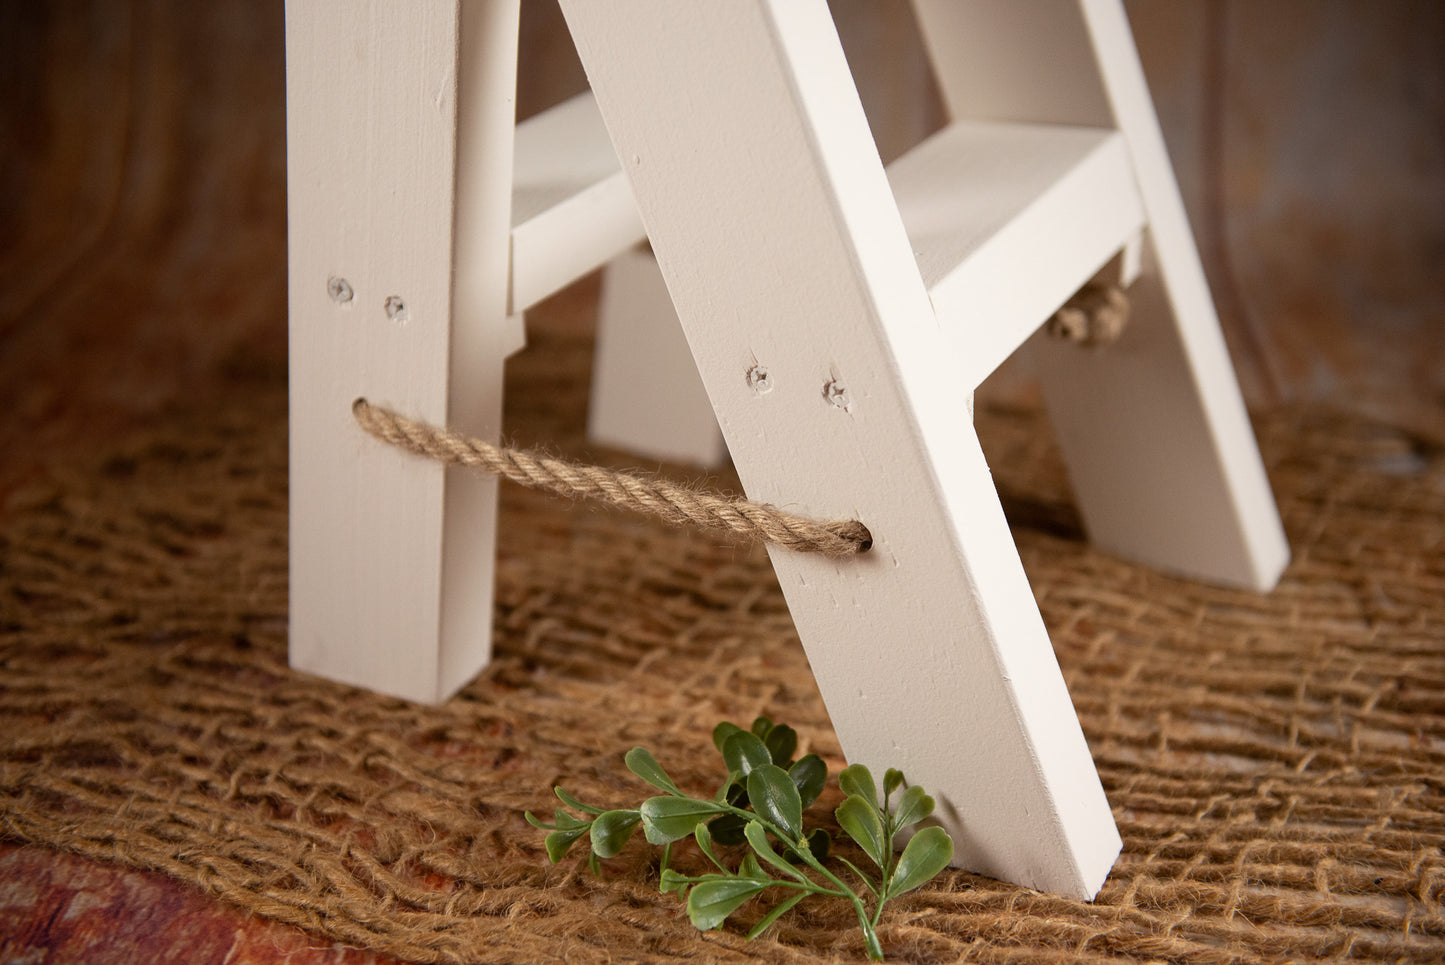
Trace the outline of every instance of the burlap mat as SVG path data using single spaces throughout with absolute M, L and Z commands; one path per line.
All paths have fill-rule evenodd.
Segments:
M 243 384 L 233 403 L 190 412 L 51 473 L 8 500 L 0 543 L 0 829 L 7 836 L 170 874 L 237 905 L 338 940 L 421 961 L 855 961 L 864 954 L 848 908 L 807 901 L 757 942 L 740 938 L 766 907 L 750 908 L 722 932 L 696 933 L 674 896 L 657 893 L 651 850 L 636 843 L 596 878 L 575 861 L 551 867 L 521 811 L 549 808 L 553 782 L 601 803 L 634 804 L 647 792 L 621 768 L 621 753 L 645 742 L 686 785 L 712 786 L 711 724 L 764 712 L 793 724 L 836 770 L 840 753 L 765 555 L 510 489 L 504 498 L 495 663 L 482 678 L 441 708 L 417 707 L 291 673 L 286 666 L 286 450 L 284 381 L 272 373 Z M 1267 598 L 1167 578 L 1093 553 L 1081 542 L 1060 467 L 1038 413 L 983 411 L 979 419 L 1025 560 L 1125 841 L 1123 854 L 1096 904 L 1060 899 L 954 871 L 899 903 L 885 918 L 884 949 L 894 962 L 1271 961 L 1340 958 L 1425 962 L 1445 957 L 1445 815 L 1445 455 L 1386 426 L 1298 408 L 1267 415 L 1258 427 L 1296 556 L 1280 588 Z M 587 342 L 552 339 L 513 365 L 511 420 L 519 439 L 576 451 Z

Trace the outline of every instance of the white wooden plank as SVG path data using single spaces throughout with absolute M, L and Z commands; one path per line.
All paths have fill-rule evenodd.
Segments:
M 611 260 L 604 271 L 598 317 L 587 434 L 593 442 L 628 450 L 640 456 L 713 468 L 727 462 L 727 449 L 664 281 L 650 250 L 632 249 Z M 759 376 L 760 391 L 766 391 L 766 377 Z
M 1123 9 L 1119 0 L 971 0 L 915 0 L 918 18 L 952 117 L 1118 127 L 1126 141 L 1149 227 L 1139 255 L 1140 276 L 1130 290 L 1132 321 L 1122 340 L 1105 351 L 1084 353 L 1037 337 L 1029 344 L 1090 538 L 1105 549 L 1184 575 L 1262 589 L 1271 588 L 1288 559 L 1288 549 L 1186 219 Z
M 1083 127 L 964 121 L 948 126 L 888 166 L 888 175 L 937 317 L 954 342 L 966 385 L 976 386 L 1143 228 L 1143 213 L 1124 140 L 1117 132 Z
M 520 0 L 466 0 L 461 8 L 458 86 L 453 301 L 448 378 L 448 422 L 465 433 L 497 443 L 502 436 L 504 360 L 524 345 L 523 317 L 508 310 L 511 189 Z M 432 700 L 442 700 L 470 681 L 490 660 L 499 480 L 455 467 L 446 469 L 438 679 Z
M 520 313 L 606 262 L 609 258 L 646 239 L 633 199 L 591 94 L 586 92 L 517 125 L 512 210 L 512 240 L 511 311 Z
M 437 701 L 473 674 L 484 657 L 491 610 L 490 548 L 443 541 L 444 521 L 488 519 L 491 487 L 455 485 L 440 466 L 407 457 L 365 436 L 350 417 L 351 401 L 362 394 L 428 420 L 484 423 L 494 407 L 491 390 L 453 384 L 454 347 L 475 354 L 472 325 L 504 330 L 505 305 L 497 298 L 487 319 L 479 300 L 467 300 L 467 323 L 454 326 L 452 276 L 456 251 L 480 252 L 480 241 L 454 238 L 453 206 L 470 196 L 472 233 L 489 217 L 501 256 L 500 292 L 504 291 L 510 144 L 504 141 L 501 205 L 481 203 L 469 177 L 458 184 L 456 171 L 459 26 L 458 0 L 380 0 L 360 7 L 342 0 L 291 0 L 286 7 L 291 434 L 291 662 L 297 668 L 411 699 Z M 468 3 L 469 48 L 511 30 L 510 47 L 514 52 L 516 6 L 510 3 Z
M 895 766 L 940 796 L 940 818 L 958 842 L 957 862 L 984 873 L 1082 897 L 1095 894 L 1119 849 L 1119 839 L 975 437 L 962 415 L 968 394 L 934 315 L 826 8 L 821 2 L 755 0 L 719 5 L 678 5 L 656 0 L 564 0 L 563 7 L 619 156 L 624 158 L 649 234 L 748 494 L 818 516 L 856 516 L 873 528 L 875 550 L 846 564 L 779 550 L 771 557 L 848 758 L 879 768 Z M 770 372 L 771 392 L 757 393 L 747 374 L 760 364 Z
M 940 131 L 888 166 L 888 175 L 937 317 L 957 347 L 962 383 L 977 385 L 1023 343 L 1034 330 L 1142 230 L 1143 215 L 1125 145 L 1118 132 L 1070 126 L 964 122 Z M 726 456 L 704 398 L 665 291 L 638 258 L 610 273 L 600 311 L 589 432 L 596 441 L 652 457 L 714 465 Z M 604 249 L 598 246 L 584 259 L 556 255 L 586 235 L 565 226 L 580 211 L 567 211 L 566 204 L 581 192 L 607 190 L 633 204 L 614 153 L 590 94 L 577 97 L 541 118 L 547 130 L 519 126 L 517 156 L 537 155 L 517 177 L 513 224 L 550 222 L 547 244 L 528 244 L 527 249 L 591 268 Z M 520 265 L 514 227 L 514 280 L 532 270 Z M 582 147 L 572 148 L 577 132 L 594 124 Z M 564 157 L 540 160 L 544 149 Z M 666 408 L 655 404 L 658 397 L 674 399 Z
M 1115 131 L 1067 126 L 964 122 L 942 130 L 888 166 L 888 176 L 938 320 L 957 347 L 961 383 L 975 386 L 1021 345 L 1037 327 L 1140 232 L 1144 219 L 1123 138 Z M 595 441 L 654 457 L 714 466 L 727 455 L 664 286 L 645 255 L 629 255 L 627 264 L 609 269 L 600 310 L 589 433 Z M 541 187 L 528 193 L 529 210 L 545 211 L 577 186 L 560 175 L 535 181 Z M 589 168 L 576 182 L 591 185 L 608 170 L 622 178 L 604 128 L 602 151 L 591 148 L 596 164 L 556 165 L 564 171 Z M 573 113 L 579 105 L 602 127 L 589 94 L 564 106 Z M 667 406 L 657 406 L 658 397 L 674 400 Z

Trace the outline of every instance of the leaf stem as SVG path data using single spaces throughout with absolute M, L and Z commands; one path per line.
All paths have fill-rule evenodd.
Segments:
M 738 808 L 732 805 L 724 805 L 729 811 L 748 821 L 756 821 L 786 844 L 808 865 L 840 889 L 840 896 L 848 896 L 857 904 L 861 905 L 861 901 L 854 890 L 823 866 L 812 853 L 805 840 L 794 839 L 788 832 L 763 816 L 754 812 Z
M 728 810 L 739 815 L 745 820 L 756 821 L 790 847 L 811 868 L 837 886 L 837 890 L 825 889 L 813 883 L 818 892 L 846 898 L 852 903 L 865 936 L 865 941 L 870 959 L 881 962 L 883 956 L 874 925 L 868 918 L 866 905 L 860 896 L 844 882 L 826 868 L 811 852 L 807 845 L 805 837 L 801 840 L 795 839 L 783 829 L 761 815 L 726 804 Z
M 810 893 L 828 895 L 836 897 L 849 897 L 848 893 L 824 887 L 815 882 L 810 881 L 802 882 L 789 881 L 785 879 L 770 879 L 765 887 L 780 886 Z M 719 875 L 710 873 L 702 876 L 685 876 L 674 872 L 670 880 L 676 883 L 692 885 L 710 881 L 718 880 Z M 727 876 L 731 878 L 739 877 L 734 873 L 728 871 Z

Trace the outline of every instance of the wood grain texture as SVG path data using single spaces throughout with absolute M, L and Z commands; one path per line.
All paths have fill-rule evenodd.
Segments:
M 485 665 L 489 649 L 497 483 L 406 458 L 358 435 L 348 413 L 360 395 L 491 439 L 500 436 L 502 363 L 519 344 L 518 325 L 506 309 L 517 7 L 503 0 L 458 6 L 457 0 L 375 5 L 356 12 L 348 4 L 297 1 L 287 7 L 290 356 L 292 389 L 292 655 L 299 669 L 419 701 L 443 700 Z
M 292 388 L 291 467 L 291 660 L 298 669 L 424 701 L 440 697 L 440 647 L 434 643 L 441 628 L 442 537 L 446 488 L 443 468 L 409 461 L 358 438 L 348 424 L 350 400 L 364 394 L 444 420 L 448 415 L 456 145 L 458 3 L 446 0 L 409 7 L 385 3 L 350 12 L 338 4 L 313 0 L 287 6 L 287 105 L 290 376 Z M 425 651 L 410 656 L 382 641 L 418 641 Z

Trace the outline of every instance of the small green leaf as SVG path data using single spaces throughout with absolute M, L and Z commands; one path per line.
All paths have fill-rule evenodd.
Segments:
M 635 774 L 654 787 L 674 795 L 682 794 L 661 766 L 649 751 L 639 746 L 635 747 L 626 754 L 625 759 L 626 766 Z
M 746 822 L 741 816 L 734 814 L 723 814 L 707 824 L 713 840 L 720 844 L 727 846 L 735 846 L 743 843 L 745 839 L 743 829 Z
M 901 797 L 894 817 L 894 827 L 898 829 L 910 827 L 932 814 L 935 806 L 934 799 L 925 793 L 921 787 L 915 785 L 907 788 Z
M 665 894 L 675 890 L 681 895 L 685 894 L 688 886 L 684 876 L 669 868 L 661 872 L 660 891 Z
M 565 856 L 575 842 L 587 834 L 590 826 L 584 825 L 583 827 L 553 831 L 544 837 L 544 844 L 552 864 L 559 863 Z
M 726 800 L 728 804 L 738 808 L 745 808 L 748 804 L 748 798 L 744 780 L 738 780 L 729 785 Z
M 826 782 L 827 770 L 826 764 L 815 754 L 809 754 L 794 763 L 788 770 L 789 776 L 798 789 L 803 809 L 809 807 L 821 793 Z
M 802 835 L 802 807 L 799 791 L 786 771 L 774 764 L 764 764 L 753 769 L 748 777 L 748 794 L 754 810 L 762 817 L 783 828 L 792 839 L 799 839 Z
M 590 835 L 592 851 L 601 858 L 611 858 L 620 852 L 630 838 L 641 817 L 640 812 L 633 810 L 611 810 L 603 813 L 593 820 Z
M 560 786 L 556 786 L 553 791 L 559 799 L 565 804 L 574 809 L 593 815 L 599 815 L 604 813 L 605 809 L 584 804 Z
M 839 776 L 839 783 L 845 795 L 856 796 L 861 798 L 876 810 L 878 806 L 879 799 L 874 778 L 866 766 L 859 764 L 854 764 L 844 769 Z
M 728 737 L 735 733 L 743 732 L 743 729 L 733 723 L 727 721 L 723 721 L 716 726 L 712 733 L 712 741 L 720 753 Z
M 548 824 L 543 822 L 529 811 L 524 811 L 524 819 L 531 825 L 536 828 L 546 830 L 557 830 L 556 824 Z
M 798 745 L 798 736 L 795 730 L 787 725 L 779 724 L 771 727 L 764 737 L 764 743 L 769 752 L 772 761 L 780 766 L 786 767 L 791 762 Z
M 774 726 L 772 720 L 765 716 L 758 716 L 752 723 L 751 728 L 751 732 L 761 739 L 765 739 L 768 733 Z
M 591 822 L 590 819 L 586 820 L 577 818 L 560 808 L 554 809 L 554 819 L 556 827 L 561 830 L 569 830 L 589 827 Z
M 942 827 L 930 826 L 921 830 L 911 838 L 901 855 L 887 889 L 887 896 L 891 898 L 913 890 L 936 876 L 952 859 L 954 848 L 952 840 Z
M 730 772 L 746 777 L 754 767 L 772 763 L 772 759 L 761 739 L 749 732 L 740 731 L 728 737 L 724 744 L 723 755 Z
M 727 872 L 728 870 L 715 855 L 712 846 L 713 840 L 708 823 L 700 822 L 695 827 L 693 833 L 700 849 L 703 853 L 720 871 Z
M 804 898 L 810 893 L 806 891 L 800 891 L 776 906 L 748 932 L 746 939 L 751 940 L 760 935 L 780 917 Z
M 857 876 L 859 880 L 872 895 L 877 896 L 879 892 L 880 883 L 875 881 L 872 877 L 868 875 L 850 861 L 841 855 L 836 855 L 835 858 Z
M 885 773 L 883 794 L 885 801 L 904 783 L 904 776 L 898 769 L 890 768 Z
M 831 835 L 824 829 L 818 828 L 808 834 L 807 843 L 810 852 L 815 859 L 822 861 L 826 859 L 831 849 Z
M 875 806 L 858 794 L 852 794 L 834 811 L 840 827 L 858 844 L 880 869 L 885 868 L 890 846 L 884 827 Z
M 749 821 L 745 828 L 745 835 L 749 844 L 758 855 L 765 861 L 801 882 L 810 883 L 809 879 L 783 859 L 772 847 L 768 840 L 766 831 L 759 821 Z
M 643 802 L 640 809 L 645 835 L 648 841 L 655 845 L 667 844 L 692 834 L 697 824 L 722 811 L 723 807 L 714 802 L 697 800 L 683 797 L 652 797 Z
M 754 880 L 770 882 L 774 880 L 761 868 L 754 853 L 749 852 L 744 855 L 737 872 L 738 876 Z
M 742 878 L 719 878 L 696 883 L 688 896 L 687 911 L 690 919 L 695 927 L 704 931 L 716 928 L 733 912 L 750 899 L 768 887 L 768 883 Z

